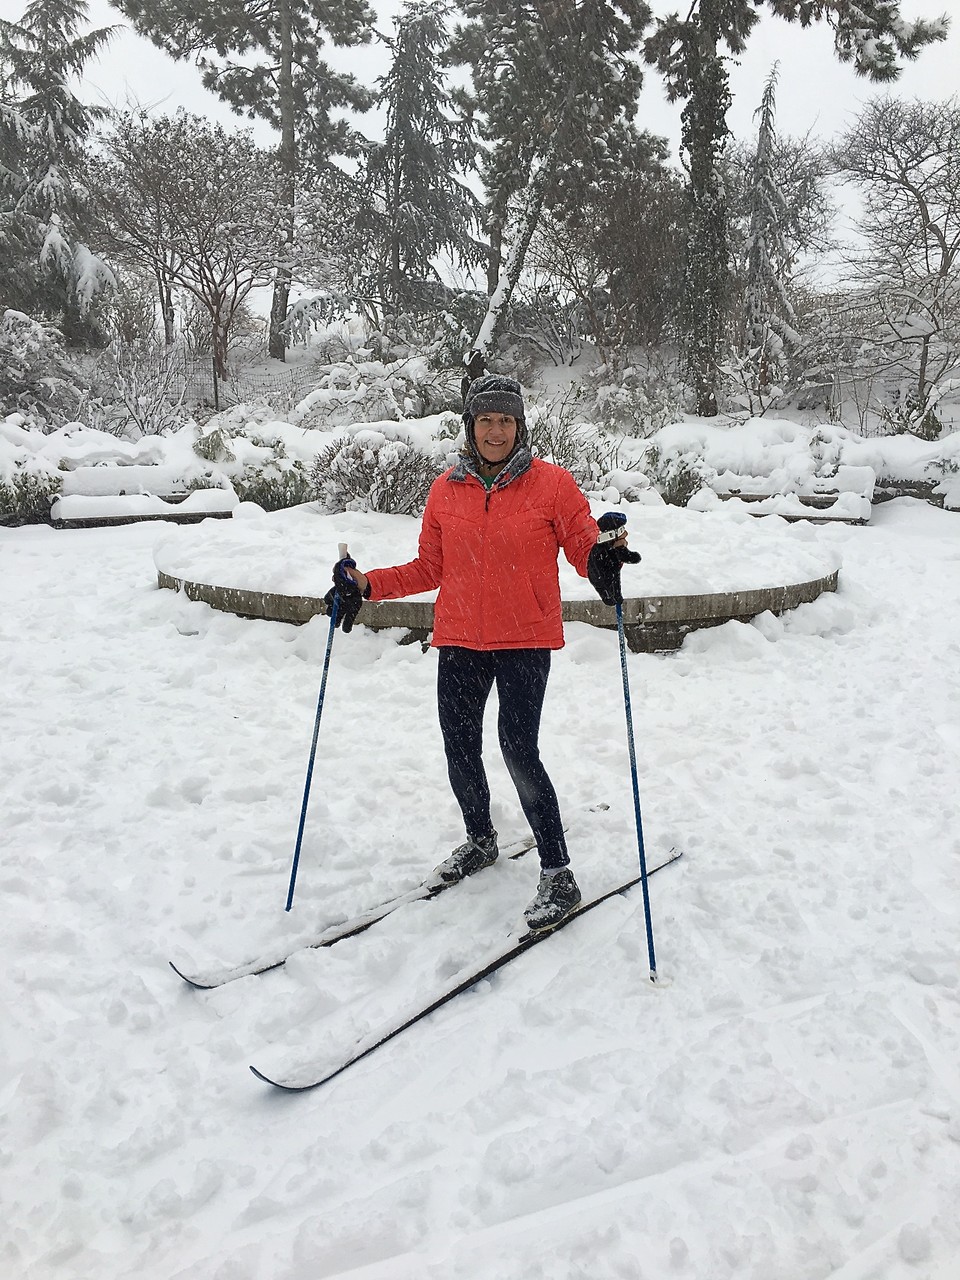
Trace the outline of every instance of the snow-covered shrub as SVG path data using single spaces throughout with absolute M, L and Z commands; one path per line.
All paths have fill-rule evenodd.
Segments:
M 770 409 L 783 403 L 785 392 L 784 386 L 770 379 L 769 353 L 766 347 L 758 347 L 745 352 L 730 352 L 725 362 L 719 366 L 720 378 L 719 391 L 723 408 L 735 417 L 745 416 L 752 418 L 761 417 Z
M 614 360 L 585 372 L 581 380 L 585 408 L 589 417 L 607 430 L 646 439 L 664 425 L 680 418 L 684 407 L 684 390 L 674 369 L 667 361 L 655 358 L 648 351 L 643 358 L 625 366 Z
M 228 427 L 222 423 L 212 426 L 208 423 L 208 430 L 197 438 L 192 445 L 193 449 L 200 458 L 213 463 L 229 463 L 236 461 L 236 455 L 230 444 L 231 434 Z
M 242 501 L 254 502 L 265 510 L 272 511 L 302 504 L 311 500 L 314 495 L 314 486 L 310 472 L 299 460 L 277 457 L 255 464 L 248 464 L 238 476 L 232 478 L 233 487 Z
M 11 415 L 0 425 L 4 429 L 0 433 L 0 523 L 11 525 L 46 522 L 49 518 L 50 506 L 60 491 L 63 474 L 51 460 L 18 443 L 18 437 L 38 436 L 36 431 L 29 432 L 23 423 L 22 415 Z
M 313 488 L 309 466 L 302 459 L 290 457 L 283 435 L 289 426 L 270 420 L 271 411 L 265 405 L 238 405 L 217 415 L 207 423 L 207 429 L 192 442 L 192 450 L 197 456 L 214 465 L 232 485 L 242 501 L 251 501 L 270 511 L 301 504 L 313 498 Z
M 940 437 L 942 430 L 942 423 L 934 405 L 929 402 L 918 404 L 909 398 L 897 398 L 894 404 L 879 404 L 878 409 L 878 418 L 885 432 L 891 434 L 911 434 L 922 440 L 932 442 Z
M 44 424 L 55 426 L 75 418 L 82 395 L 80 373 L 66 358 L 63 336 L 55 326 L 37 321 L 18 311 L 6 310 L 0 320 L 0 412 L 8 414 L 22 412 Z
M 819 477 L 830 478 L 836 476 L 840 465 L 842 454 L 842 442 L 835 431 L 828 430 L 819 426 L 809 438 L 809 451 L 814 467 L 813 474 Z
M 452 400 L 459 406 L 459 394 L 455 393 L 449 378 L 445 381 L 437 376 L 423 356 L 388 362 L 359 359 L 339 362 L 319 373 L 316 387 L 296 407 L 288 420 L 304 428 L 329 430 L 359 422 L 390 421 L 420 417 L 454 407 Z
M 690 501 L 707 483 L 711 473 L 700 457 L 693 453 L 669 452 L 657 445 L 652 445 L 646 452 L 646 471 L 654 486 L 668 505 L 686 507 Z
M 8 480 L 0 479 L 0 523 L 11 525 L 46 522 L 49 518 L 51 505 L 59 493 L 63 477 L 58 473 L 38 471 L 26 467 L 17 469 Z
M 582 353 L 587 320 L 584 307 L 579 299 L 562 300 L 556 285 L 549 280 L 535 275 L 529 283 L 515 293 L 509 311 L 507 333 L 517 341 L 517 359 L 520 364 L 540 363 L 546 355 L 555 367 L 572 366 Z
M 334 441 L 317 456 L 313 469 L 313 496 L 330 513 L 354 510 L 416 515 L 422 512 L 431 485 L 444 469 L 446 461 L 404 439 L 390 439 L 377 431 L 364 431 L 351 438 Z
M 591 488 L 605 472 L 616 466 L 617 441 L 609 437 L 602 427 L 584 420 L 581 393 L 575 388 L 570 388 L 545 404 L 529 407 L 527 418 L 533 450 L 537 455 L 570 471 L 582 487 Z
M 149 340 L 135 344 L 113 343 L 101 359 L 100 366 L 108 387 L 107 395 L 103 397 L 113 408 L 112 420 L 105 420 L 102 426 L 118 435 L 133 439 L 149 436 L 168 434 L 184 424 L 188 417 L 183 407 L 186 385 L 182 357 L 165 347 L 162 342 Z

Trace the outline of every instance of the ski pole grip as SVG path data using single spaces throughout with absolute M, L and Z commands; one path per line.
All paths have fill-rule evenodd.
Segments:
M 348 547 L 346 543 L 340 543 L 338 546 L 338 558 L 342 560 L 350 557 L 349 556 Z
M 613 541 L 621 534 L 627 521 L 627 515 L 623 512 L 607 512 L 600 516 L 597 522 L 600 532 L 596 541 L 601 544 Z

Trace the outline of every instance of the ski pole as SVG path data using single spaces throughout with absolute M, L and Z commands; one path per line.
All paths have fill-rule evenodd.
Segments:
M 618 601 L 616 607 L 627 733 L 630 761 L 640 870 L 651 981 L 657 982 L 657 973 L 642 823 L 635 745 L 623 618 L 622 601 Z
M 305 783 L 285 908 L 288 913 L 292 908 L 312 779 L 329 666 L 340 601 L 339 591 L 334 594 L 330 615 L 330 621 L 324 659 L 311 747 Z M 348 558 L 347 544 L 339 544 L 339 560 Z
M 648 878 L 643 834 L 637 764 L 623 615 L 622 594 L 617 591 L 616 612 L 627 735 L 631 774 L 640 869 L 650 973 L 650 980 L 655 983 L 657 979 L 657 971 L 648 885 Z M 615 538 L 626 521 L 626 515 L 620 511 L 601 517 L 603 533 L 599 536 L 605 541 Z

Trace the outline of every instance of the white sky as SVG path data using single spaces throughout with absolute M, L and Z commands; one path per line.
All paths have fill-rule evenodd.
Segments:
M 750 40 L 748 51 L 730 73 L 734 103 L 729 118 L 735 136 L 745 139 L 753 133 L 753 114 L 773 62 L 780 61 L 780 76 L 777 93 L 778 125 L 782 133 L 798 136 L 810 131 L 826 139 L 843 129 L 866 99 L 885 92 L 933 100 L 951 97 L 960 87 L 960 0 L 902 0 L 901 11 L 907 19 L 949 13 L 953 26 L 946 42 L 926 49 L 915 64 L 908 64 L 895 86 L 876 86 L 856 76 L 850 66 L 840 64 L 833 53 L 831 32 L 824 23 L 805 30 L 764 13 Z M 128 29 L 118 34 L 85 78 L 84 97 L 117 106 L 140 105 L 168 113 L 181 106 L 228 123 L 238 120 L 223 103 L 203 89 L 197 70 L 189 63 L 177 63 Z M 666 103 L 659 78 L 651 70 L 642 96 L 639 124 L 666 137 L 678 148 L 680 107 Z M 381 44 L 355 49 L 333 51 L 332 59 L 369 84 L 386 69 L 387 53 Z M 104 0 L 90 0 L 91 22 L 98 26 L 116 24 L 121 16 Z M 381 0 L 373 5 L 380 16 L 379 28 L 388 32 L 399 0 Z M 654 0 L 654 9 L 662 14 L 676 5 Z M 367 118 L 366 130 L 375 134 L 376 120 Z M 270 135 L 261 124 L 256 130 L 265 142 Z

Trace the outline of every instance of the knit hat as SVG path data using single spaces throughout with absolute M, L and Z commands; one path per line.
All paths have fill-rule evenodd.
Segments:
M 497 375 L 486 375 L 472 381 L 466 395 L 463 415 L 467 444 L 471 452 L 479 458 L 475 442 L 473 427 L 475 417 L 482 413 L 498 413 L 514 417 L 517 422 L 517 446 L 527 447 L 528 441 L 525 419 L 525 411 L 520 384 L 514 379 Z

